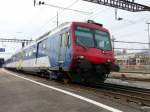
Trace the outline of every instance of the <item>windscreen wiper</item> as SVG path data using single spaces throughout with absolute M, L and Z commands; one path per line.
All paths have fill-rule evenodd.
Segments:
M 87 50 L 89 48 L 87 47 L 83 44 L 77 44 Z

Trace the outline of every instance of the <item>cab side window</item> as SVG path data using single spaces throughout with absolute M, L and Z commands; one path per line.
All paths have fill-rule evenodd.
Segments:
M 71 45 L 71 40 L 69 32 L 67 32 L 67 44 L 66 45 L 69 49 Z
M 63 47 L 67 45 L 67 33 L 66 32 L 62 34 L 62 39 L 61 42 L 62 40 L 62 45 Z
M 61 34 L 61 40 L 60 47 L 65 46 L 63 47 L 68 47 L 68 49 L 71 45 L 71 40 L 70 36 L 68 32 L 64 32 L 66 33 Z

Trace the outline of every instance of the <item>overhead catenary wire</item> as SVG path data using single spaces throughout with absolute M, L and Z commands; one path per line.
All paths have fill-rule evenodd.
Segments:
M 124 19 L 124 21 L 129 23 L 127 26 L 127 27 L 131 26 L 132 25 L 139 23 L 138 21 L 142 20 L 143 18 L 138 19 L 140 20 L 132 21 Z M 87 18 L 93 18 L 91 19 L 97 18 L 97 15 L 98 13 L 103 11 L 107 9 L 105 9 L 103 10 L 99 11 L 95 14 L 93 14 Z M 55 19 L 57 16 L 52 17 L 49 21 L 50 21 L 51 21 L 51 23 L 52 25 L 52 22 L 51 20 Z M 119 31 L 120 30 L 126 27 L 126 26 L 126 24 L 125 27 L 119 27 Z M 45 25 L 42 26 L 46 27 L 44 26 L 47 25 L 48 25 L 47 21 Z M 74 1 L 76 2 L 80 1 L 78 0 Z M 74 5 L 74 3 L 70 4 L 73 5 Z M 143 17 L 146 18 L 148 17 Z M 121 25 L 123 26 L 124 26 L 124 25 Z M 65 10 L 65 9 L 64 8 L 64 10 Z M 59 14 L 60 14 L 60 13 L 59 12 Z M 114 25 L 114 24 L 113 23 L 113 25 Z M 110 26 L 111 26 L 111 25 L 110 24 Z M 41 27 L 41 29 L 42 29 L 42 28 Z M 117 29 L 118 31 L 118 28 Z
M 123 49 L 133 51 L 139 51 L 137 50 L 141 51 L 139 50 L 146 51 L 149 49 L 146 47 L 149 43 L 142 42 L 132 41 L 122 41 L 112 40 L 113 44 L 115 44 L 115 46 L 118 46 L 113 49 L 119 50 Z M 130 47 L 128 46 L 131 45 Z M 133 45 L 133 44 L 134 44 L 135 45 Z M 144 45 L 144 46 L 143 47 L 143 45 Z M 121 48 L 121 46 L 122 46 L 122 47 Z M 124 47 L 123 48 L 123 46 L 124 46 Z M 126 47 L 125 48 L 125 46 L 126 46 Z M 134 46 L 134 49 L 133 47 Z
M 51 21 L 57 17 L 57 15 L 54 16 L 49 19 L 49 20 L 44 23 L 45 24 L 41 26 L 43 27 L 41 27 L 37 30 L 35 31 L 38 31 L 42 29 L 44 29 L 42 28 L 49 24 L 49 22 L 53 22 Z M 67 8 L 69 8 L 76 4 L 78 1 L 79 3 L 79 0 L 75 0 L 75 1 L 71 3 L 71 4 L 66 7 Z M 64 12 L 64 10 L 60 12 L 58 13 L 60 14 Z
M 134 23 L 129 22 L 131 23 L 128 22 L 128 24 L 125 24 L 117 26 L 116 25 L 110 28 L 114 30 L 112 31 L 117 31 L 117 32 L 124 29 L 128 29 L 127 28 L 132 26 L 133 27 L 138 24 L 141 24 L 143 21 L 145 25 L 144 19 L 149 19 L 148 18 L 148 16 L 143 16 L 145 17 L 139 18 L 139 19 L 134 21 Z M 129 36 L 137 34 L 137 30 L 136 32 L 125 34 L 124 34 L 116 37 L 125 37 L 129 35 Z M 111 24 L 110 26 L 112 26 Z M 147 20 L 145 20 L 145 21 L 146 21 Z M 125 21 L 125 23 L 126 23 L 126 22 Z M 113 23 L 113 25 L 114 25 L 114 24 Z M 140 32 L 140 34 L 141 34 L 141 33 Z M 139 34 L 138 33 L 138 35 L 139 35 Z M 143 35 L 143 34 L 142 33 L 142 35 Z
M 133 42 L 129 41 L 131 42 L 127 41 L 129 42 L 125 41 L 119 41 L 115 40 L 114 42 L 125 43 L 130 43 L 143 44 L 148 44 L 150 43 L 138 42 Z
M 76 3 L 80 1 L 78 0 L 76 0 L 73 2 L 68 6 L 65 8 L 69 8 L 76 4 Z M 57 16 L 56 15 L 52 17 L 48 20 L 49 21 L 45 23 L 47 23 L 52 20 L 56 18 Z M 63 11 L 64 13 L 64 10 L 59 13 L 60 15 Z M 44 23 L 44 25 L 45 25 L 45 24 Z
M 95 15 L 91 15 L 87 18 L 92 18 L 93 20 L 98 17 L 100 17 L 96 15 L 101 12 L 108 11 L 107 8 L 105 9 L 101 9 L 103 10 L 97 11 L 96 13 L 92 13 Z
M 55 5 L 45 3 L 44 5 L 45 5 L 56 8 L 64 10 L 69 10 L 73 11 L 84 14 L 92 14 L 92 12 L 81 11 L 79 10 L 68 8 L 63 7 Z
M 143 50 L 147 51 L 150 49 L 141 49 L 129 48 L 115 48 L 113 49 L 122 50 L 122 49 L 129 50 L 142 50 L 145 51 Z
M 146 17 L 143 17 L 137 20 L 131 22 L 127 21 L 124 21 L 129 23 L 127 24 L 121 25 L 116 27 L 112 27 L 112 29 L 114 29 L 118 31 L 119 30 L 121 30 L 129 27 L 140 23 L 143 22 L 144 19 L 148 18 L 148 16 L 144 16 Z
M 133 36 L 134 37 L 137 33 L 137 29 L 136 31 L 128 33 L 127 33 L 120 35 L 114 36 L 117 37 L 121 37 L 121 38 L 125 37 L 125 38 L 129 36 Z M 137 34 L 143 36 L 143 33 L 142 33 Z M 141 31 L 141 30 L 140 29 L 140 31 Z M 144 30 L 143 29 L 143 31 L 144 31 Z M 114 35 L 115 35 L 115 34 L 114 33 Z M 146 35 L 146 34 L 145 33 L 145 35 Z

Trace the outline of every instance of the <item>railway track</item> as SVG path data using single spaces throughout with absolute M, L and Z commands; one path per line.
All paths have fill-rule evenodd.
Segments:
M 123 105 L 127 105 L 134 108 L 139 109 L 143 108 L 141 107 L 146 107 L 150 108 L 150 89 L 146 89 L 142 88 L 128 86 L 115 84 L 108 83 L 94 84 L 90 85 L 84 84 L 78 84 L 70 83 L 66 85 L 78 91 L 95 95 L 102 98 L 107 99 L 107 98 L 119 103 L 122 103 Z M 135 104 L 137 105 L 135 107 L 134 103 Z M 131 104 L 132 104 L 134 105 L 130 105 Z M 63 85 L 63 82 L 62 83 Z
M 128 104 L 132 103 L 132 104 L 134 103 L 142 107 L 143 106 L 145 106 L 150 107 L 150 90 L 148 89 L 134 87 L 121 85 L 107 83 L 104 83 L 100 84 L 85 85 L 81 84 L 83 85 L 75 84 L 69 84 L 69 86 L 73 86 L 76 89 L 80 91 L 82 91 L 82 90 L 86 92 L 87 94 L 87 92 L 91 92 L 91 91 L 98 96 L 102 97 L 102 95 L 104 96 L 108 96 L 110 98 L 117 99 L 121 101 L 121 102 L 124 101 Z
M 106 96 L 107 95 L 111 95 L 115 96 L 115 98 L 127 100 L 125 101 L 130 102 L 136 103 L 142 106 L 149 106 L 150 108 L 150 90 L 148 89 L 139 88 L 135 87 L 120 85 L 115 84 L 103 83 L 104 84 L 92 85 L 92 86 L 97 88 L 104 92 Z
M 143 108 L 150 108 L 150 90 L 148 89 L 139 88 L 126 86 L 119 85 L 107 83 L 98 84 L 90 85 L 78 84 L 71 83 L 67 84 L 67 86 L 73 89 L 82 93 L 91 94 L 95 96 L 99 97 L 103 99 L 106 99 L 110 101 L 114 102 L 131 107 L 132 108 L 146 112 Z M 62 83 L 63 85 L 63 82 Z
M 150 74 L 149 72 L 146 73 L 146 72 L 116 72 L 117 74 L 120 74 L 118 76 L 116 75 L 111 76 L 109 78 L 112 78 L 112 79 L 120 79 L 120 80 L 131 80 L 131 81 L 145 81 L 145 82 L 150 82 L 150 78 L 147 75 Z M 145 75 L 145 77 L 142 77 L 140 78 L 140 76 L 138 77 L 138 76 L 136 76 L 136 74 L 140 74 L 144 76 Z M 112 73 L 112 74 L 115 74 L 115 73 Z M 130 77 L 131 75 L 132 77 Z M 128 74 L 128 75 L 127 74 Z M 129 75 L 130 74 L 130 75 Z M 132 74 L 132 75 L 131 74 Z M 135 76 L 134 76 L 135 75 Z M 146 76 L 147 76 L 147 77 Z

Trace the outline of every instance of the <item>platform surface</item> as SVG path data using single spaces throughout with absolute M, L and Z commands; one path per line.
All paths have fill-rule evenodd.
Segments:
M 107 109 L 101 108 L 95 105 L 89 103 L 85 101 L 79 99 L 62 93 L 45 87 L 41 86 L 23 79 L 14 76 L 7 73 L 2 70 L 0 70 L 0 112 L 109 112 Z
M 64 87 L 60 86 L 62 84 L 55 83 L 51 81 L 42 78 L 36 77 L 34 77 L 30 75 L 21 75 L 18 73 L 11 72 L 4 69 L 0 69 L 0 112 L 108 112 L 112 111 L 113 112 L 141 112 L 137 110 L 128 106 L 122 105 L 123 104 L 113 102 L 111 99 L 106 98 L 100 98 L 96 96 L 93 94 L 85 93 L 69 88 L 65 86 Z

